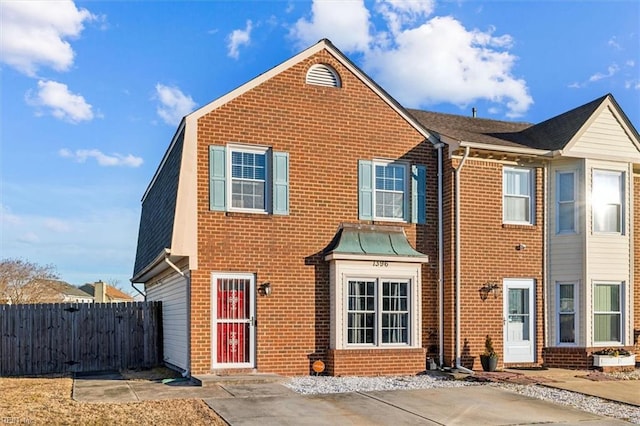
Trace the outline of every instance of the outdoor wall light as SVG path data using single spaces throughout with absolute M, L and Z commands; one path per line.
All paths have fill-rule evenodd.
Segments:
M 264 296 L 268 296 L 270 295 L 272 291 L 270 282 L 266 282 L 261 284 L 260 283 L 258 291 L 260 295 Z
M 489 293 L 493 293 L 494 297 L 494 299 L 497 299 L 500 288 L 497 282 L 488 282 L 478 290 L 481 298 L 483 301 L 487 299 L 489 294 Z

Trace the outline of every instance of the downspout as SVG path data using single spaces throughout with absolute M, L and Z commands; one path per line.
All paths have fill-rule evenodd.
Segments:
M 185 275 L 175 264 L 170 261 L 168 254 L 167 254 L 164 259 L 167 264 L 172 268 L 180 275 L 184 277 Z
M 144 299 L 146 302 L 146 294 L 141 291 L 141 290 L 136 287 L 135 286 L 133 281 L 131 281 L 131 287 L 139 293 Z
M 461 354 L 460 339 L 460 319 L 461 315 L 460 296 L 461 265 L 460 242 L 460 172 L 470 152 L 470 148 L 465 146 L 465 152 L 463 157 L 455 170 L 455 257 L 455 367 L 459 370 L 473 375 L 473 371 L 462 367 L 460 363 Z
M 542 302 L 544 331 L 543 336 L 543 348 L 546 347 L 549 337 L 549 327 L 547 319 L 547 315 L 550 310 L 548 305 L 549 301 L 548 297 L 549 273 L 549 269 L 547 264 L 548 260 L 548 246 L 549 242 L 548 217 L 548 185 L 549 163 L 546 161 L 543 169 L 543 249 L 543 277 L 544 281 L 543 286 L 543 304 Z
M 444 362 L 444 286 L 443 277 L 444 271 L 443 244 L 443 178 L 443 157 L 442 152 L 444 144 L 440 143 L 435 147 L 437 148 L 438 188 L 438 269 L 438 300 L 439 306 L 438 331 L 439 353 L 439 365 L 442 369 Z

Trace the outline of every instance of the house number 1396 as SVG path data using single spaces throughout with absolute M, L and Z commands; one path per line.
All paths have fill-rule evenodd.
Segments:
M 389 265 L 390 264 L 386 261 L 373 261 L 373 267 L 388 267 Z

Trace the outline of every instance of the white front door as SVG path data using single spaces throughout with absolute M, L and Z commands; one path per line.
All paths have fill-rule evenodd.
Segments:
M 535 334 L 535 312 L 534 308 L 535 292 L 534 279 L 504 279 L 504 286 L 504 363 L 530 362 L 534 362 Z
M 214 274 L 212 278 L 212 349 L 212 368 L 253 368 L 255 364 L 255 278 L 253 274 Z

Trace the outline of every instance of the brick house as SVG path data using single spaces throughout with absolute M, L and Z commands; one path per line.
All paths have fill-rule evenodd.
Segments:
M 191 374 L 256 371 L 295 375 L 308 375 L 315 360 L 322 360 L 331 375 L 413 374 L 425 370 L 427 356 L 444 365 L 477 370 L 486 334 L 492 335 L 503 365 L 589 366 L 591 352 L 599 346 L 634 347 L 634 329 L 639 329 L 640 290 L 634 291 L 634 245 L 638 247 L 634 200 L 640 199 L 634 168 L 640 165 L 640 137 L 611 94 L 537 125 L 489 120 L 405 109 L 325 39 L 183 119 L 143 197 L 133 283 L 144 283 L 148 300 L 163 300 L 164 361 Z

